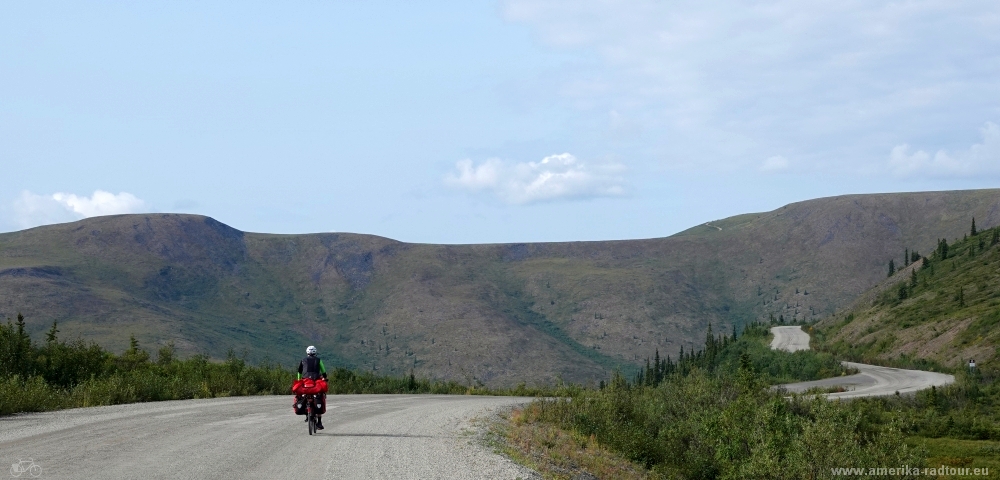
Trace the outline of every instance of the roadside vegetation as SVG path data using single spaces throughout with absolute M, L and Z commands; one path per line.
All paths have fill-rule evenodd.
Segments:
M 774 383 L 812 379 L 847 373 L 831 355 L 814 351 L 776 352 L 767 348 L 768 328 L 764 324 L 747 325 L 742 335 L 716 336 L 708 333 L 703 350 L 683 353 L 677 360 L 656 358 L 632 380 L 618 374 L 598 390 L 581 390 L 570 398 L 540 399 L 513 414 L 510 422 L 500 426 L 508 453 L 554 478 L 571 478 L 584 472 L 600 477 L 599 472 L 623 472 L 613 476 L 623 478 L 815 478 L 829 474 L 829 468 L 857 464 L 914 465 L 924 462 L 921 450 L 907 445 L 902 420 L 880 411 L 798 396 L 789 401 L 783 392 L 769 388 Z M 616 453 L 595 465 L 589 452 L 605 450 Z
M 567 398 L 538 400 L 512 414 L 510 421 L 497 426 L 501 448 L 518 460 L 545 473 L 549 478 L 574 478 L 586 472 L 599 478 L 830 478 L 832 468 L 879 465 L 1000 467 L 993 452 L 1000 451 L 1000 395 L 994 371 L 958 372 L 955 385 L 927 390 L 910 396 L 833 401 L 811 395 L 792 395 L 770 388 L 774 384 L 849 373 L 827 352 L 808 351 L 791 353 L 769 350 L 767 326 L 753 323 L 738 337 L 708 337 L 702 350 L 683 354 L 677 361 L 655 359 L 632 380 L 618 374 L 599 390 L 581 390 Z
M 679 360 L 654 358 L 634 379 L 617 375 L 599 390 L 584 390 L 569 398 L 539 400 L 512 414 L 511 421 L 498 427 L 507 442 L 501 444 L 512 456 L 546 473 L 550 478 L 572 478 L 586 472 L 603 478 L 831 478 L 831 468 L 864 466 L 965 467 L 1000 469 L 1000 371 L 993 360 L 1000 354 L 1000 239 L 1000 228 L 976 231 L 975 223 L 964 238 L 950 243 L 942 238 L 929 258 L 907 248 L 900 269 L 890 260 L 887 281 L 875 292 L 859 300 L 859 307 L 807 328 L 816 350 L 791 353 L 769 350 L 767 326 L 749 324 L 740 336 L 716 337 L 709 334 L 701 351 L 681 353 Z M 820 389 L 789 397 L 770 385 L 846 374 L 838 359 L 900 367 L 955 373 L 957 383 L 904 396 L 831 401 L 814 396 L 829 389 Z M 967 367 L 971 352 L 979 352 L 976 368 Z M 938 341 L 939 350 L 911 347 Z M 786 324 L 779 316 L 772 324 Z
M 23 317 L 19 315 L 16 323 L 0 324 L 0 415 L 23 412 L 150 401 L 282 393 L 289 389 L 291 378 L 289 372 L 271 364 L 250 365 L 230 351 L 226 362 L 210 362 L 206 356 L 197 356 L 184 360 L 175 358 L 172 344 L 161 348 L 155 360 L 132 339 L 130 348 L 119 355 L 108 352 L 96 344 L 79 341 L 67 342 L 57 339 L 58 327 L 54 323 L 44 343 L 39 345 L 32 341 L 25 331 Z
M 36 343 L 26 334 L 24 318 L 19 315 L 16 322 L 0 323 L 0 415 L 137 402 L 235 396 L 288 394 L 296 373 L 268 361 L 253 366 L 230 349 L 225 361 L 216 362 L 203 355 L 182 359 L 177 358 L 172 344 L 161 347 L 154 358 L 132 337 L 129 349 L 116 355 L 95 344 L 78 340 L 69 342 L 58 339 L 57 324 L 53 324 L 43 344 Z M 330 394 L 436 393 L 447 394 L 510 394 L 515 395 L 568 394 L 578 389 L 567 385 L 543 389 L 528 388 L 523 385 L 507 390 L 491 390 L 481 386 L 428 380 L 411 375 L 394 377 L 334 368 L 328 372 Z
M 1000 469 L 1000 335 L 1000 244 L 1000 227 L 979 230 L 973 219 L 969 230 L 960 239 L 939 239 L 933 252 L 926 256 L 907 249 L 901 263 L 890 261 L 887 280 L 878 292 L 862 298 L 854 307 L 815 325 L 812 333 L 814 347 L 842 359 L 896 367 L 948 372 L 956 375 L 956 384 L 924 391 L 904 398 L 869 399 L 865 402 L 902 420 L 909 445 L 925 449 L 927 464 Z M 974 359 L 976 366 L 970 369 L 969 362 Z

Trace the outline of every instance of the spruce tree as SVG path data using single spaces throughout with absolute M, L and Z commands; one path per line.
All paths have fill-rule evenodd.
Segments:
M 16 332 L 10 339 L 9 349 L 7 353 L 6 357 L 10 358 L 10 365 L 2 365 L 8 373 L 26 378 L 31 377 L 31 355 L 32 343 L 30 337 L 26 331 L 26 324 L 22 313 L 17 313 Z
M 910 253 L 908 249 L 905 249 L 904 256 L 904 266 L 908 266 L 910 262 Z
M 895 273 L 895 269 L 894 260 L 890 260 L 888 270 L 888 277 L 892 277 Z
M 662 379 L 662 369 L 658 349 L 656 349 L 654 366 L 653 375 L 653 386 L 658 386 Z
M 915 269 L 911 270 L 911 280 L 910 284 L 913 289 L 917 286 L 918 282 L 917 274 Z
M 57 328 L 57 321 L 54 320 L 52 326 L 46 335 L 46 344 L 54 344 L 57 340 L 57 334 L 59 331 Z
M 638 379 L 637 384 L 649 386 L 653 386 L 653 368 L 650 363 L 650 362 L 647 356 L 646 360 L 645 373 L 641 370 L 640 370 Z M 645 382 L 642 381 L 644 378 Z
M 971 236 L 975 236 L 978 234 L 974 217 L 972 218 L 971 229 Z
M 942 260 L 948 258 L 948 252 L 949 248 L 948 244 L 947 239 L 940 239 L 938 247 L 939 255 Z

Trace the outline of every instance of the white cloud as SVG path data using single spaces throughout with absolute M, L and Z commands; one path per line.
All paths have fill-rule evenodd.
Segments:
M 760 166 L 760 170 L 767 172 L 773 172 L 787 170 L 789 167 L 789 161 L 785 157 L 781 156 L 773 156 L 766 159 Z
M 886 139 L 961 136 L 957 126 L 971 118 L 991 118 L 1000 87 L 1000 2 L 821 0 L 810 2 L 784 0 L 703 2 L 695 0 L 505 0 L 502 11 L 506 20 L 528 25 L 542 44 L 559 51 L 580 53 L 576 60 L 538 76 L 536 90 L 546 90 L 554 103 L 574 110 L 580 125 L 599 124 L 608 110 L 635 121 L 644 132 L 656 132 L 640 150 L 620 154 L 694 168 L 761 167 L 744 159 L 766 158 L 775 151 L 794 152 L 797 167 L 801 162 L 843 172 L 846 162 L 860 168 L 883 161 Z
M 24 229 L 47 224 L 67 222 L 95 216 L 142 212 L 147 207 L 144 201 L 127 192 L 122 192 L 117 195 L 97 189 L 90 197 L 60 192 L 50 195 L 40 195 L 27 191 L 22 191 L 20 195 L 9 208 L 11 219 L 12 227 Z
M 51 197 L 69 210 L 79 215 L 83 218 L 95 216 L 134 213 L 141 211 L 145 208 L 144 202 L 130 193 L 122 192 L 116 195 L 102 190 L 96 190 L 91 197 L 81 197 L 74 194 L 60 193 L 54 193 Z
M 625 194 L 624 180 L 621 176 L 623 166 L 615 164 L 588 165 L 568 153 L 546 156 L 539 162 L 511 163 L 496 159 L 489 159 L 476 166 L 469 158 L 456 163 L 456 171 L 445 177 L 445 185 L 474 192 L 489 192 L 505 202 L 512 204 L 526 204 L 553 200 L 621 196 Z
M 973 145 L 968 149 L 950 153 L 942 149 L 932 155 L 924 150 L 918 150 L 911 153 L 911 147 L 907 144 L 898 145 L 892 149 L 889 159 L 889 169 L 898 176 L 955 177 L 966 177 L 985 174 L 1000 173 L 1000 126 L 988 121 L 981 130 L 983 141 Z

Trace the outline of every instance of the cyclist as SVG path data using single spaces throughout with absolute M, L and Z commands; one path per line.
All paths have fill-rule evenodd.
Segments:
M 317 355 L 317 350 L 315 346 L 309 346 L 306 350 L 307 356 L 301 360 L 298 369 L 297 379 L 308 378 L 314 380 L 321 378 L 327 379 L 327 373 L 322 360 Z M 317 416 L 317 429 L 321 430 L 324 428 L 321 421 L 321 416 Z M 322 398 L 325 406 L 326 396 L 324 392 Z

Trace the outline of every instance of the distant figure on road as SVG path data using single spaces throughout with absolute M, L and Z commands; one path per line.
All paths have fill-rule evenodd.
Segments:
M 327 373 L 322 360 L 317 355 L 317 350 L 315 346 L 309 346 L 306 350 L 307 356 L 299 362 L 297 379 L 308 378 L 314 380 L 321 378 L 327 379 Z M 316 428 L 320 430 L 324 428 L 321 421 L 321 416 L 317 416 L 317 421 Z M 325 393 L 323 394 L 323 405 L 325 405 Z
M 974 370 L 976 368 L 976 364 L 974 359 L 970 359 L 969 364 L 969 368 L 970 370 Z

